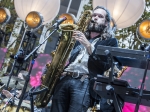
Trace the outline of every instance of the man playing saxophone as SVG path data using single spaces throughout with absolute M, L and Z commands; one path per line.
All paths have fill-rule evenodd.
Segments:
M 91 98 L 94 99 L 99 100 L 98 96 L 94 93 L 93 89 L 93 85 L 92 78 L 96 77 L 97 75 L 98 74 L 103 75 L 105 71 L 109 69 L 110 67 L 109 63 L 105 60 L 101 59 L 100 57 L 95 54 L 96 47 L 99 45 L 110 46 L 117 47 L 118 43 L 116 38 L 114 38 L 114 34 L 110 27 L 110 23 L 111 19 L 109 11 L 103 7 L 97 6 L 93 11 L 92 17 L 91 21 L 90 21 L 86 32 L 74 31 L 72 38 L 73 38 L 77 41 L 76 46 L 72 51 L 69 61 L 69 64 L 65 67 L 62 78 L 61 79 L 56 86 L 52 100 L 52 105 L 51 112 L 86 112 L 89 106 L 90 106 Z M 104 112 L 112 112 L 114 108 L 113 109 L 113 105 L 109 105 L 105 99 L 101 104 L 101 111 Z

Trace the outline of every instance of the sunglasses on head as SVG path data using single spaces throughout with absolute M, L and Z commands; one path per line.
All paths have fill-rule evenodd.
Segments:
M 92 17 L 94 17 L 98 16 L 100 18 L 104 18 L 104 16 L 100 14 L 96 13 L 94 13 L 93 12 Z

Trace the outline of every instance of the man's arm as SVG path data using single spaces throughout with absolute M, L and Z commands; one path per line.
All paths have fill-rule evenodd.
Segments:
M 103 56 L 95 54 L 96 50 L 96 47 L 99 45 L 103 45 L 108 46 L 117 47 L 118 45 L 117 39 L 116 38 L 112 38 L 109 40 L 105 41 L 105 45 L 104 43 L 102 44 L 101 43 L 96 45 L 95 48 L 95 49 L 91 55 L 90 55 L 88 63 L 90 64 L 88 64 L 89 66 L 93 65 L 94 66 L 101 71 L 105 71 L 109 69 L 110 67 L 110 63 L 108 61 L 106 56 Z M 90 66 L 89 68 L 91 68 Z

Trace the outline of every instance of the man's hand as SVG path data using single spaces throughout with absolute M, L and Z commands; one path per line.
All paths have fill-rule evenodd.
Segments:
M 85 47 L 87 48 L 88 47 L 91 45 L 90 43 L 82 32 L 78 31 L 74 31 L 73 34 L 73 38 L 78 41 Z
M 73 35 L 72 37 L 76 40 L 80 42 L 87 50 L 89 54 L 92 54 L 91 45 L 91 44 L 87 39 L 83 33 L 79 31 L 75 31 L 74 30 Z

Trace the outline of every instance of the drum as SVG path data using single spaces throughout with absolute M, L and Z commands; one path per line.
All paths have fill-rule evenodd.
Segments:
M 6 103 L 8 99 L 4 99 L 2 103 L 0 103 L 0 112 L 16 112 L 18 103 L 19 103 L 19 100 L 15 100 L 14 102 L 15 103 L 11 105 L 9 104 L 5 106 Z M 24 102 L 23 101 L 19 110 L 19 112 L 30 112 L 30 104 L 28 104 Z

